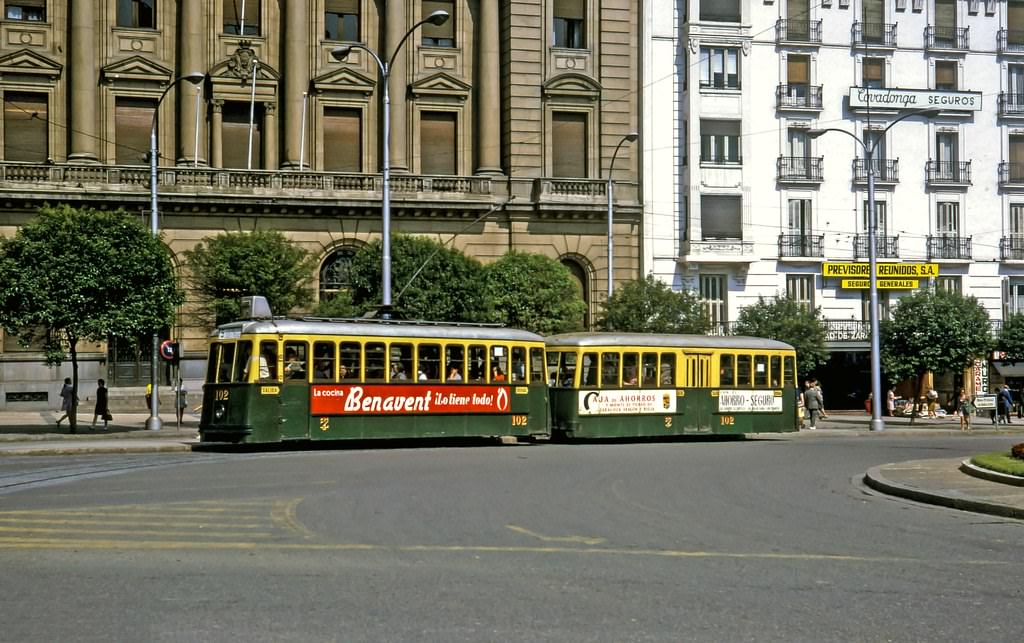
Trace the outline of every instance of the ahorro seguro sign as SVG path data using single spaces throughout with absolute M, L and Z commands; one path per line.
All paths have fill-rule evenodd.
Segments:
M 779 412 L 783 410 L 781 393 L 771 390 L 721 390 L 718 394 L 719 413 L 752 412 Z

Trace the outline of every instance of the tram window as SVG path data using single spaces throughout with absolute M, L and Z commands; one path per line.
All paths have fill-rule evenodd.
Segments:
M 562 360 L 560 363 L 559 375 L 558 379 L 559 385 L 566 388 L 570 388 L 574 387 L 576 381 L 577 371 L 581 371 L 580 360 L 578 355 L 574 352 L 566 352 L 562 354 Z M 596 381 L 596 368 L 593 368 L 594 376 Z M 588 361 L 585 363 L 589 364 L 590 357 L 585 357 Z
M 619 380 L 620 374 L 619 365 L 620 367 L 620 355 L 617 353 L 602 353 L 601 358 L 601 376 L 602 386 L 618 386 L 620 382 Z
M 757 387 L 764 387 L 768 386 L 768 360 L 767 356 L 761 355 L 754 355 L 754 385 Z
M 661 356 L 660 377 L 661 386 L 674 386 L 676 381 L 676 356 L 672 353 L 666 353 Z
M 747 388 L 751 387 L 751 355 L 737 355 L 736 361 L 737 363 L 737 387 Z
M 237 352 L 233 376 L 233 381 L 238 382 L 245 382 L 248 378 L 248 373 L 252 358 L 252 343 L 248 341 L 241 341 L 237 343 Z
M 235 347 L 234 343 L 222 344 L 218 378 L 218 382 L 230 382 L 234 356 Z
M 211 383 L 216 382 L 218 371 L 218 360 L 220 352 L 220 344 L 212 343 L 209 347 L 206 376 L 206 382 Z
M 783 382 L 783 386 L 796 386 L 795 375 L 795 358 L 788 356 L 784 358 Z
M 779 387 L 780 383 L 781 369 L 781 358 L 778 356 L 770 356 L 770 367 L 771 387 Z
M 642 357 L 642 386 L 647 387 L 653 387 L 658 385 L 657 372 L 658 372 L 657 363 L 657 353 L 644 353 Z
M 469 348 L 469 358 L 468 363 L 469 375 L 468 380 L 481 382 L 486 380 L 487 369 L 487 351 L 485 346 L 479 345 L 471 345 Z
M 734 355 L 728 354 L 722 354 L 720 357 L 720 372 L 719 387 L 735 387 L 735 381 Z
M 529 365 L 530 371 L 530 378 L 529 382 L 534 383 L 542 383 L 546 381 L 543 369 L 545 368 L 545 353 L 543 348 L 536 347 L 530 349 L 530 361 Z
M 507 381 L 508 375 L 508 350 L 506 346 L 491 346 L 490 353 L 490 382 L 503 382 Z
M 413 373 L 413 345 L 404 343 L 402 344 L 391 344 L 390 349 L 389 358 L 390 381 L 404 382 L 410 380 L 410 374 Z
M 623 386 L 632 387 L 639 386 L 639 353 L 625 353 L 623 356 Z
M 343 380 L 348 379 L 359 379 L 361 367 L 361 354 L 359 342 L 342 342 L 340 348 L 340 357 L 341 361 L 339 371 L 339 379 Z
M 386 361 L 387 355 L 384 343 L 374 342 L 365 344 L 365 381 L 384 381 L 385 379 L 387 365 Z
M 513 382 L 522 382 L 526 381 L 526 358 L 527 352 L 525 347 L 519 346 L 513 346 L 511 350 L 511 365 L 509 371 L 509 380 Z
M 451 382 L 460 383 L 464 381 L 463 376 L 465 372 L 464 347 L 460 345 L 450 345 L 445 348 L 445 367 L 447 371 L 445 382 Z
M 305 380 L 307 375 L 308 353 L 308 346 L 307 342 L 289 341 L 284 343 L 284 371 L 285 379 L 292 380 Z
M 556 352 L 552 351 L 547 353 L 546 359 L 547 367 L 547 381 L 549 386 L 554 387 L 565 386 L 564 382 L 568 379 L 571 383 L 571 377 L 567 377 L 566 370 L 565 361 L 567 354 L 560 352 Z
M 587 386 L 593 387 L 597 385 L 598 379 L 598 366 L 597 368 L 598 359 L 596 353 L 585 353 L 582 358 L 580 368 L 581 370 L 580 387 Z
M 326 381 L 335 381 L 335 346 L 333 342 L 315 342 L 313 351 L 314 357 L 314 365 L 313 376 L 315 380 Z
M 417 381 L 440 381 L 441 377 L 441 357 L 440 346 L 435 344 L 428 345 L 419 345 L 417 348 Z
M 277 345 L 277 341 L 265 341 L 260 344 L 259 368 L 258 375 L 260 381 L 277 380 L 278 356 Z

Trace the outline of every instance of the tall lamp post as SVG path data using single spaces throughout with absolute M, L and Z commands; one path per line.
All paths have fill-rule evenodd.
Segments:
M 419 27 L 428 23 L 439 27 L 449 19 L 449 12 L 442 10 L 437 10 L 412 26 L 403 36 L 385 63 L 372 49 L 360 43 L 338 46 L 331 51 L 331 56 L 339 62 L 344 61 L 353 49 L 361 49 L 367 52 L 377 63 L 381 74 L 383 95 L 383 138 L 382 161 L 382 305 L 386 312 L 392 304 L 391 291 L 390 175 L 390 114 L 389 75 L 395 59 L 409 36 Z
M 608 170 L 608 175 L 606 188 L 607 196 L 607 256 L 608 266 L 607 289 L 607 299 L 611 299 L 613 292 L 613 222 L 614 218 L 613 203 L 613 173 L 615 160 L 622 145 L 626 142 L 635 142 L 640 135 L 636 132 L 630 132 L 622 137 L 615 148 Z
M 871 431 L 883 431 L 885 427 L 881 414 L 882 399 L 880 368 L 880 338 L 878 312 L 876 229 L 877 225 L 875 209 L 875 178 L 874 155 L 879 143 L 884 137 L 885 133 L 897 123 L 913 116 L 923 116 L 930 119 L 938 115 L 940 110 L 922 110 L 907 113 L 897 118 L 882 130 L 871 144 L 852 133 L 843 129 L 833 128 L 811 129 L 806 133 L 809 138 L 816 138 L 828 132 L 838 132 L 848 135 L 860 144 L 863 151 L 867 172 L 868 204 L 867 225 L 868 231 L 869 279 L 870 361 L 872 397 L 871 410 L 872 416 L 869 427 Z
M 157 132 L 157 119 L 160 105 L 171 89 L 178 83 L 184 80 L 196 86 L 205 79 L 205 74 L 200 72 L 191 72 L 174 79 L 169 83 L 155 104 L 151 127 L 150 150 L 151 230 L 154 239 L 159 236 L 158 205 L 157 185 L 158 181 L 157 169 L 158 159 Z M 158 412 L 158 376 L 159 346 L 160 342 L 159 329 L 155 329 L 152 336 L 151 357 L 151 391 L 150 414 L 145 426 L 149 430 L 161 430 L 162 422 Z

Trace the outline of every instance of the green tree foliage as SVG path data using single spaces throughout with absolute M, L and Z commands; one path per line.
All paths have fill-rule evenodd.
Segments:
M 78 372 L 76 345 L 79 340 L 104 341 L 111 337 L 132 337 L 153 332 L 173 322 L 175 308 L 184 299 L 176 284 L 173 266 L 167 248 L 134 217 L 122 211 L 110 212 L 62 205 L 41 208 L 36 218 L 18 230 L 14 237 L 0 240 L 0 323 L 6 331 L 26 342 L 39 338 L 44 340 L 48 364 L 57 365 L 70 353 L 77 400 Z
M 484 273 L 482 264 L 460 252 L 450 249 L 431 239 L 407 235 L 392 235 L 391 242 L 392 305 L 407 317 L 440 321 L 489 322 L 494 320 L 493 310 L 489 303 Z M 382 244 L 379 240 L 360 249 L 354 256 L 350 265 L 350 295 L 357 312 L 367 312 L 375 309 L 382 303 L 381 282 L 381 266 Z
M 984 355 L 992 346 L 991 325 L 987 313 L 974 297 L 942 291 L 923 290 L 901 298 L 892 313 L 892 319 L 881 323 L 881 365 L 891 381 L 899 381 L 910 378 L 919 378 L 928 372 L 939 373 L 947 371 L 960 372 L 970 366 L 973 360 Z
M 687 291 L 675 292 L 666 284 L 649 275 L 644 279 L 630 281 L 620 286 L 605 305 L 600 325 L 603 329 L 624 332 L 703 334 L 709 330 L 710 324 L 705 308 L 696 294 Z
M 811 309 L 785 296 L 777 295 L 769 301 L 760 296 L 757 303 L 741 309 L 733 330 L 734 334 L 766 338 L 781 341 L 792 345 L 796 350 L 798 374 L 801 379 L 805 377 L 819 366 L 827 361 L 829 354 L 826 347 L 826 328 L 819 309 Z
M 211 317 L 217 325 L 237 318 L 239 313 L 239 297 L 251 295 L 265 295 L 274 315 L 286 315 L 295 308 L 306 305 L 312 297 L 311 281 L 316 269 L 316 258 L 290 241 L 281 232 L 260 230 L 252 232 L 228 233 L 205 239 L 185 254 L 191 275 L 191 284 L 202 311 Z
M 557 261 L 538 254 L 511 252 L 485 267 L 486 280 L 498 322 L 510 327 L 520 328 L 542 334 L 551 334 L 582 329 L 586 308 L 578 283 L 567 268 Z
M 1024 360 L 1024 314 L 1016 313 L 1007 317 L 1004 321 L 996 344 L 999 350 L 1006 352 L 1006 359 L 1016 361 Z

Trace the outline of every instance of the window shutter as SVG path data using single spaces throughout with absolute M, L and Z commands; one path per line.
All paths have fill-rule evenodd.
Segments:
M 43 162 L 48 156 L 48 109 L 47 96 L 43 94 L 4 92 L 4 159 L 10 161 Z
M 560 18 L 574 19 L 583 20 L 585 16 L 584 0 L 555 0 L 554 5 L 554 16 Z
M 115 105 L 115 162 L 119 165 L 145 165 L 151 143 L 150 138 L 155 106 L 155 101 L 146 99 L 118 98 Z
M 456 118 L 454 113 L 446 112 L 421 112 L 421 146 L 420 157 L 422 174 L 432 175 L 457 175 L 456 136 Z
M 809 61 L 807 56 L 800 55 L 796 56 L 789 56 L 787 63 L 787 76 L 789 84 L 809 84 Z
M 324 151 L 324 171 L 357 172 L 362 172 L 361 123 L 361 113 L 359 109 L 347 108 L 325 107 L 323 121 Z
M 881 83 L 884 79 L 884 60 L 876 58 L 865 58 L 863 61 L 863 78 L 865 86 L 871 82 L 876 82 Z
M 587 177 L 587 139 L 586 135 L 587 123 L 586 114 L 571 112 L 555 112 L 552 117 L 552 174 L 556 177 L 570 177 L 583 178 Z
M 227 168 L 246 169 L 248 165 L 249 118 L 250 107 L 249 103 L 237 102 L 226 102 L 223 107 L 222 142 L 222 150 L 223 166 Z M 255 115 L 252 148 L 252 169 L 258 169 L 262 167 L 262 147 L 261 140 L 262 106 L 257 104 Z
M 940 27 L 952 28 L 956 26 L 956 17 L 955 0 L 935 0 L 935 26 Z
M 941 61 L 936 63 L 935 70 L 936 88 L 954 88 L 957 86 L 956 81 L 956 63 Z
M 1024 30 L 1024 1 L 1016 0 L 1010 0 L 1008 7 L 1008 11 L 1007 26 L 1009 31 L 1017 31 Z
M 742 197 L 722 196 L 701 196 L 701 222 L 703 239 L 742 239 L 741 213 Z

